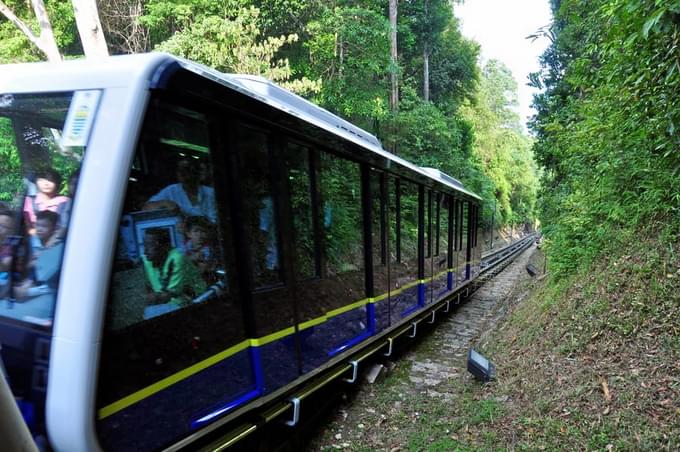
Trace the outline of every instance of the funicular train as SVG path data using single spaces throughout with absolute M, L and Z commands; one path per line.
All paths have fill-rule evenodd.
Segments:
M 376 137 L 259 77 L 228 75 L 162 53 L 115 57 L 96 63 L 85 61 L 0 67 L 0 240 L 0 337 L 2 366 L 24 418 L 40 448 L 69 451 L 170 449 L 275 398 L 341 359 L 373 337 L 404 325 L 411 317 L 477 277 L 482 253 L 477 241 L 480 198 L 443 172 L 418 167 L 384 150 Z

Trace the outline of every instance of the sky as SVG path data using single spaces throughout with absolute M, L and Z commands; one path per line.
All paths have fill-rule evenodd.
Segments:
M 463 4 L 455 4 L 454 13 L 461 21 L 461 27 L 463 35 L 476 41 L 481 45 L 481 53 L 483 60 L 498 59 L 510 68 L 518 84 L 519 112 L 521 120 L 525 124 L 529 116 L 535 114 L 531 108 L 532 96 L 536 90 L 527 86 L 528 74 L 539 69 L 538 58 L 549 44 L 548 38 L 541 38 L 534 41 L 525 38 L 551 22 L 551 14 L 549 0 L 465 0 Z

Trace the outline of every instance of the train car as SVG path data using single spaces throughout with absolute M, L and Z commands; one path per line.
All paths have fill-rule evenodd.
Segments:
M 174 449 L 281 397 L 379 336 L 404 326 L 414 316 L 468 284 L 479 272 L 481 249 L 477 242 L 480 198 L 454 179 L 435 169 L 420 168 L 384 150 L 376 137 L 264 79 L 252 76 L 225 74 L 163 53 L 90 60 L 0 67 L 0 354 L 2 369 L 39 449 L 69 451 Z

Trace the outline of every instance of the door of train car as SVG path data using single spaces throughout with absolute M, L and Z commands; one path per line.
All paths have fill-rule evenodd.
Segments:
M 109 450 L 156 449 L 174 443 L 236 407 L 260 395 L 263 386 L 249 339 L 252 327 L 244 313 L 246 296 L 240 289 L 243 272 L 236 262 L 241 232 L 232 227 L 239 214 L 233 209 L 234 194 L 230 186 L 230 164 L 223 136 L 222 112 L 181 90 L 168 89 L 152 92 L 129 175 L 114 261 L 101 349 L 97 399 L 97 431 L 100 444 Z

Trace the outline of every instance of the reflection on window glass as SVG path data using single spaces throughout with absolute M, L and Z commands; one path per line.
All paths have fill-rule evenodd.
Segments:
M 390 181 L 388 185 L 389 194 L 388 197 L 388 212 L 389 224 L 388 231 L 389 235 L 388 245 L 390 256 L 390 263 L 396 263 L 401 261 L 401 215 L 399 207 L 401 195 L 400 181 L 398 179 L 390 177 Z
M 281 283 L 275 203 L 272 188 L 272 178 L 267 136 L 263 133 L 245 127 L 238 127 L 234 145 L 237 151 L 239 164 L 238 173 L 241 179 L 243 216 L 245 221 L 244 229 L 250 235 L 249 240 L 251 255 L 251 262 L 255 288 L 267 287 Z
M 211 179 L 212 167 L 209 153 L 206 121 L 202 115 L 175 105 L 157 103 L 152 106 L 145 122 L 141 139 L 131 170 L 117 246 L 107 329 L 116 330 L 135 323 L 163 315 L 215 296 L 212 286 L 222 292 L 227 288 L 219 238 L 215 232 L 217 219 L 215 194 Z
M 204 115 L 172 103 L 153 99 L 148 110 L 131 170 L 122 213 L 110 287 L 102 349 L 98 399 L 100 405 L 107 405 L 227 348 L 245 338 L 240 305 L 233 302 L 237 295 L 232 282 L 236 279 L 229 224 L 229 205 L 217 204 L 213 180 L 223 180 L 214 176 L 213 154 L 210 147 L 208 120 Z
M 387 227 L 387 200 L 383 199 L 386 192 L 386 187 L 387 179 L 384 173 L 379 173 L 371 171 L 372 212 L 371 210 L 372 225 L 373 265 L 374 267 L 373 276 L 374 284 L 373 282 L 375 296 L 388 292 L 387 257 L 387 235 L 385 230 Z
M 69 145 L 62 137 L 68 111 L 72 106 L 73 93 L 33 95 L 0 95 L 0 315 L 47 326 L 51 325 L 62 262 L 62 256 L 71 212 L 72 200 L 76 190 L 84 147 Z
M 425 203 L 425 211 L 424 224 L 425 232 L 424 236 L 425 240 L 425 257 L 428 258 L 432 256 L 433 242 L 433 234 L 434 224 L 433 226 L 434 218 L 432 217 L 433 209 L 433 194 L 431 190 L 426 190 Z
M 468 249 L 468 233 L 469 219 L 468 202 L 461 202 L 461 208 L 462 222 L 461 220 L 462 228 L 462 250 L 465 251 Z
M 314 239 L 312 201 L 311 197 L 312 189 L 309 161 L 309 149 L 293 143 L 288 143 L 285 153 L 285 159 L 288 176 L 291 209 L 293 222 L 295 261 L 295 272 L 298 279 L 307 279 L 317 276 L 316 264 L 317 248 Z
M 402 180 L 401 185 L 401 262 L 407 265 L 409 268 L 414 269 L 414 275 L 417 270 L 418 244 L 418 211 L 419 207 L 418 198 L 418 185 Z
M 449 199 L 448 195 L 441 195 L 439 205 L 438 203 L 439 218 L 438 253 L 446 255 L 448 252 L 449 234 Z
M 352 271 L 357 271 L 363 269 L 363 238 L 361 204 L 361 185 L 359 164 L 354 163 L 322 152 L 321 157 L 321 171 L 320 180 L 322 204 L 323 226 L 325 234 L 325 243 L 326 275 L 332 275 Z

